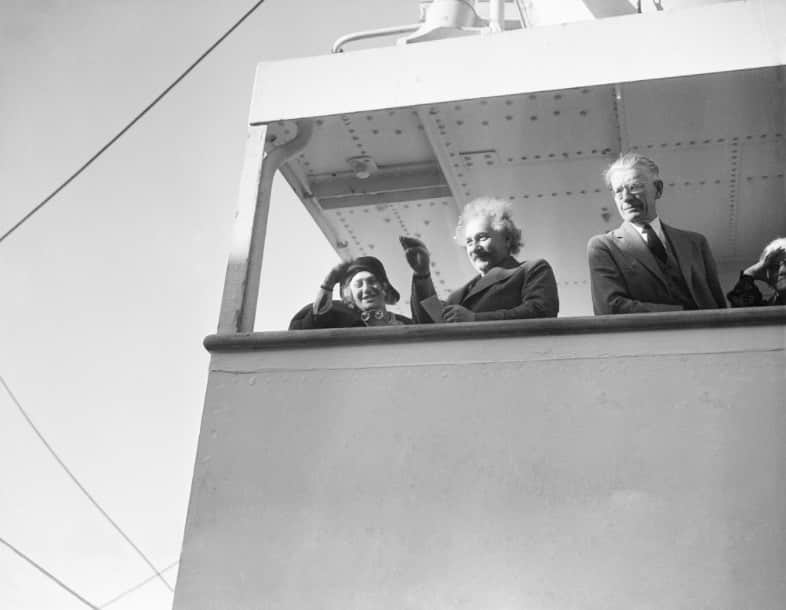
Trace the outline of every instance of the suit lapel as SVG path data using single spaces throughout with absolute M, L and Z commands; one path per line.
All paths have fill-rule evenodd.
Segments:
M 627 254 L 634 258 L 660 280 L 665 285 L 667 285 L 666 279 L 653 255 L 636 229 L 630 222 L 624 222 L 619 228 L 613 231 L 613 234 L 619 247 Z
M 696 298 L 693 292 L 690 281 L 692 261 L 691 244 L 680 231 L 668 226 L 661 222 L 663 231 L 673 250 L 683 277 L 694 299 Z
M 464 296 L 462 300 L 467 299 L 487 289 L 491 286 L 506 280 L 518 271 L 519 265 L 515 259 L 510 258 L 503 261 L 501 266 L 495 267 L 483 276 L 479 276 L 477 280 Z

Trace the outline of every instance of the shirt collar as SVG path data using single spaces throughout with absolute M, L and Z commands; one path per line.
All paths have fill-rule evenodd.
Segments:
M 666 244 L 665 234 L 659 216 L 657 216 L 648 223 L 652 228 L 655 233 L 662 242 Z M 644 235 L 644 226 L 635 223 L 631 223 L 642 237 L 646 244 L 646 238 Z

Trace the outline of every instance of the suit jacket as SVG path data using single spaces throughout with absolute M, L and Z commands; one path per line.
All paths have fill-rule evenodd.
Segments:
M 620 227 L 605 234 L 595 236 L 590 239 L 587 247 L 593 304 L 595 314 L 610 314 L 673 311 L 684 309 L 668 291 L 666 279 L 654 256 L 634 226 L 625 221 Z M 705 237 L 698 233 L 677 229 L 661 223 L 665 234 L 677 261 L 690 294 L 699 309 L 725 308 L 725 299 L 718 277 L 715 263 Z
M 482 277 L 480 275 L 449 295 L 446 303 L 460 305 L 474 312 L 478 321 L 549 317 L 556 317 L 559 309 L 557 286 L 553 272 L 549 264 L 543 259 L 519 262 L 512 257 L 508 257 Z M 436 293 L 431 279 L 418 279 L 413 277 L 411 304 L 414 321 L 421 323 L 433 322 L 421 305 L 420 301 Z

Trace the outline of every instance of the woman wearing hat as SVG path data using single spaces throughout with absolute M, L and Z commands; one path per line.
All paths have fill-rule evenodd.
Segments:
M 302 308 L 294 317 L 290 323 L 289 330 L 375 326 L 389 326 L 413 323 L 409 318 L 387 311 L 386 305 L 396 304 L 401 296 L 390 283 L 382 263 L 376 257 L 364 256 L 353 260 L 340 263 L 330 271 L 321 285 L 314 303 Z M 340 284 L 341 301 L 331 300 L 335 284 Z
M 786 238 L 777 238 L 768 244 L 761 253 L 759 260 L 742 271 L 739 280 L 727 297 L 732 307 L 745 307 L 779 305 L 786 305 Z M 756 284 L 756 279 L 769 285 L 770 290 L 768 295 L 764 296 Z

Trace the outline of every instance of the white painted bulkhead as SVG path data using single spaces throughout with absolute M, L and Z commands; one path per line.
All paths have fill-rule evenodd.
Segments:
M 315 331 L 309 346 L 301 333 L 263 333 L 236 341 L 211 339 L 211 367 L 174 610 L 251 609 L 302 610 L 565 609 L 605 610 L 711 608 L 721 610 L 780 608 L 786 596 L 786 492 L 785 313 L 776 307 L 763 325 L 741 326 L 741 312 L 695 312 L 693 323 L 714 315 L 711 327 L 686 328 L 678 315 L 643 314 L 637 325 L 659 320 L 660 330 L 620 330 L 624 319 L 587 319 L 468 324 L 440 337 L 444 327 Z M 574 323 L 570 333 L 553 335 L 554 324 Z
M 786 61 L 786 6 L 778 0 L 752 0 L 672 13 L 659 13 L 260 65 L 255 89 L 234 246 L 230 258 L 218 335 L 207 338 L 211 363 L 174 610 L 269 608 L 273 610 L 593 609 L 780 608 L 786 595 L 782 566 L 786 563 L 786 409 L 786 307 L 587 318 L 582 313 L 585 238 L 613 224 L 615 212 L 598 174 L 622 148 L 637 146 L 661 162 L 669 196 L 662 213 L 677 225 L 705 232 L 731 279 L 771 231 L 785 233 L 783 65 Z M 372 254 L 383 258 L 395 285 L 405 288 L 408 275 L 395 240 L 400 231 L 423 236 L 436 254 L 438 289 L 454 287 L 469 277 L 461 255 L 450 255 L 452 226 L 463 199 L 486 190 L 511 199 L 531 230 L 525 250 L 553 261 L 568 316 L 559 319 L 421 327 L 254 333 L 249 261 L 261 257 L 267 203 L 259 188 L 263 153 L 295 138 L 300 120 L 312 120 L 313 137 L 281 170 L 341 256 Z M 618 53 L 663 32 L 674 42 L 653 52 Z M 359 180 L 347 158 L 370 156 L 380 173 Z M 587 52 L 570 52 L 568 39 Z

